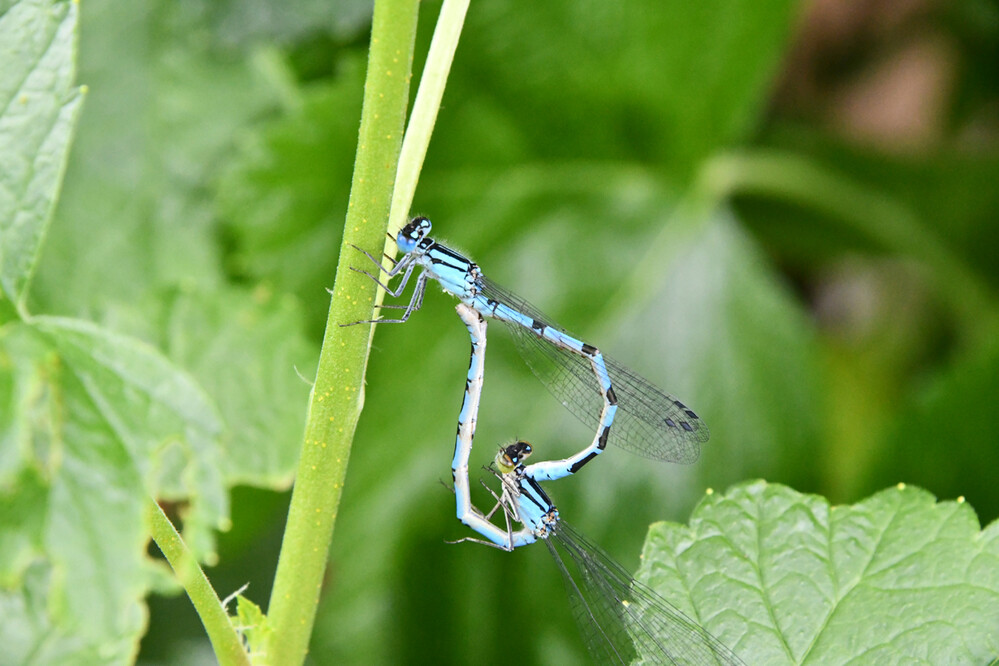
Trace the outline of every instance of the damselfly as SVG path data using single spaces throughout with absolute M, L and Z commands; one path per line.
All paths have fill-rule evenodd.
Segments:
M 596 426 L 597 435 L 590 446 L 566 461 L 569 473 L 573 473 L 602 452 L 609 441 L 636 454 L 663 461 L 690 464 L 698 458 L 701 444 L 709 438 L 708 428 L 688 406 L 558 326 L 529 303 L 486 278 L 477 265 L 459 253 L 429 238 L 432 223 L 424 217 L 415 217 L 398 233 L 396 241 L 404 256 L 387 271 L 368 253 L 360 250 L 386 274 L 387 283 L 401 276 L 394 288 L 366 271 L 353 268 L 374 280 L 392 297 L 401 296 L 415 270 L 419 271 L 412 297 L 407 305 L 385 305 L 381 307 L 404 309 L 398 319 L 382 319 L 356 323 L 403 323 L 422 305 L 428 279 L 436 279 L 445 290 L 485 316 L 496 318 L 507 324 L 513 333 L 518 348 L 532 370 L 560 402 L 585 423 Z
M 496 506 L 485 515 L 470 502 L 468 468 L 482 386 L 487 326 L 479 313 L 461 304 L 458 311 L 472 338 L 472 352 L 452 466 L 458 518 L 486 539 L 461 539 L 486 544 L 508 551 L 540 540 L 544 541 L 563 575 L 574 613 L 588 647 L 598 664 L 743 664 L 735 654 L 703 628 L 645 585 L 636 581 L 619 565 L 560 518 L 557 508 L 540 486 L 539 479 L 551 478 L 546 462 L 526 466 L 524 461 L 531 452 L 531 446 L 523 440 L 502 448 L 494 460 L 501 486 Z M 499 508 L 504 513 L 505 527 L 492 523 L 492 516 Z M 519 522 L 523 527 L 514 531 L 512 521 Z

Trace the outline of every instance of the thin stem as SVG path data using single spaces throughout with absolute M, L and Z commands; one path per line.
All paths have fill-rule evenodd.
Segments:
M 793 154 L 770 151 L 720 157 L 709 163 L 702 174 L 701 185 L 720 199 L 738 193 L 759 193 L 794 201 L 822 211 L 889 250 L 912 257 L 930 267 L 936 277 L 936 286 L 942 300 L 950 303 L 968 326 L 966 330 L 987 330 L 990 336 L 996 327 L 994 301 L 983 281 L 921 223 L 916 212 L 891 198 L 866 189 L 860 184 L 812 161 Z M 988 325 L 980 326 L 983 315 L 988 318 Z
M 307 419 L 303 446 L 270 603 L 267 660 L 274 665 L 298 665 L 304 661 L 309 645 L 354 432 L 363 403 L 363 382 L 370 343 L 370 325 L 343 327 L 339 325 L 372 318 L 377 287 L 365 277 L 348 269 L 358 254 L 349 245 L 370 248 L 383 246 L 406 113 L 419 0 L 377 0 L 374 8 L 368 66 L 354 174 L 329 315 Z
M 388 228 L 393 235 L 404 225 L 411 208 L 416 186 L 433 131 L 444 90 L 470 0 L 444 0 L 432 40 L 402 148 L 393 196 Z
M 251 663 L 238 634 L 232 624 L 225 609 L 197 561 L 158 504 L 151 500 L 147 504 L 147 514 L 151 527 L 152 537 L 174 571 L 178 580 L 189 596 L 205 628 L 217 659 L 222 666 L 247 666 Z

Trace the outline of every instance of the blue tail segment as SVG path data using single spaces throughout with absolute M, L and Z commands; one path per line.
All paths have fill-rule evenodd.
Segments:
M 391 269 L 385 269 L 369 254 L 365 253 L 386 279 L 383 283 L 374 274 L 355 268 L 373 279 L 393 297 L 401 296 L 413 274 L 418 274 L 408 305 L 390 306 L 405 310 L 401 316 L 353 323 L 402 323 L 421 308 L 428 278 L 436 280 L 443 289 L 483 315 L 501 320 L 509 327 L 525 361 L 558 401 L 597 433 L 593 443 L 569 464 L 573 472 L 600 453 L 608 443 L 648 458 L 687 465 L 698 459 L 701 445 L 709 439 L 709 429 L 687 405 L 604 354 L 600 350 L 565 331 L 525 300 L 486 278 L 474 262 L 429 237 L 432 226 L 428 218 L 416 217 L 397 234 L 397 244 L 405 254 Z M 394 288 L 390 285 L 396 277 L 398 281 Z

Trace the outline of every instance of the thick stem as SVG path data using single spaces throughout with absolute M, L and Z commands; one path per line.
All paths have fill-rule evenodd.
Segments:
M 382 248 L 406 116 L 419 0 L 377 0 L 375 4 L 360 131 L 351 193 L 327 326 L 310 402 L 302 451 L 269 608 L 270 639 L 266 659 L 276 665 L 299 665 L 305 660 L 311 635 L 353 437 L 363 402 L 363 380 L 369 351 L 370 325 L 343 327 L 339 324 L 371 319 L 377 290 L 372 281 L 348 268 L 361 255 L 349 247 Z

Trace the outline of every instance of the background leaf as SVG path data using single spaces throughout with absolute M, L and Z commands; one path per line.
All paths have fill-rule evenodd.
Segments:
M 4 167 L 0 172 L 0 287 L 6 300 L 21 306 L 50 219 L 67 159 L 70 139 L 82 99 L 74 85 L 76 40 L 77 5 L 71 2 L 21 0 L 6 6 L 0 14 L 0 44 L 4 44 L 5 64 L 0 73 L 0 152 L 4 157 Z
M 269 487 L 288 487 L 299 449 L 293 435 L 302 428 L 302 406 L 307 399 L 310 386 L 306 378 L 314 377 L 315 351 L 301 335 L 301 313 L 297 301 L 261 288 L 250 294 L 233 288 L 220 294 L 178 293 L 174 299 L 158 301 L 166 306 L 162 319 L 157 322 L 157 332 L 163 334 L 162 344 L 171 358 L 190 370 L 203 388 L 214 397 L 228 430 L 226 440 L 232 453 L 219 461 L 229 484 L 244 483 Z
M 488 275 L 702 412 L 714 435 L 693 467 L 651 465 L 611 450 L 583 474 L 550 487 L 563 515 L 630 568 L 650 521 L 685 519 L 704 489 L 758 476 L 847 504 L 898 480 L 921 484 L 938 497 L 966 496 L 987 523 L 996 517 L 992 411 L 997 308 L 996 255 L 999 15 L 990 2 L 841 4 L 715 0 L 705 3 L 628 0 L 623 3 L 481 4 L 471 8 L 413 210 L 435 220 L 435 236 L 470 254 Z M 224 487 L 231 493 L 232 529 L 218 540 L 219 565 L 208 572 L 222 597 L 250 582 L 246 597 L 266 609 L 287 498 L 283 493 L 300 439 L 309 378 L 325 320 L 355 146 L 370 5 L 347 0 L 329 10 L 311 1 L 232 3 L 91 0 L 80 5 L 80 81 L 90 88 L 45 246 L 0 242 L 1 269 L 18 276 L 0 304 L 3 322 L 30 312 L 78 318 L 103 334 L 65 349 L 24 324 L 0 329 L 4 356 L 0 371 L 0 573 L 4 642 L 58 662 L 127 660 L 143 623 L 143 591 L 170 587 L 149 568 L 133 511 L 158 486 L 205 526 Z M 509 617 L 531 626 L 516 639 L 523 663 L 579 663 L 585 655 L 554 569 L 540 549 L 508 554 L 443 541 L 467 536 L 444 488 L 469 344 L 449 299 L 433 292 L 408 325 L 378 329 L 322 609 L 311 652 L 317 660 L 350 663 L 491 663 L 510 653 Z M 218 423 L 202 457 L 174 457 L 156 448 L 93 443 L 104 413 L 58 399 L 70 372 L 61 355 L 83 362 L 117 339 L 157 357 L 154 372 L 179 373 L 162 405 L 197 397 Z M 104 506 L 83 505 L 75 529 L 117 529 L 84 565 L 97 572 L 120 557 L 125 577 L 86 588 L 102 618 L 117 604 L 116 638 L 66 629 L 61 579 L 48 543 L 66 451 L 74 451 L 82 483 L 120 489 L 121 521 L 112 526 Z M 532 440 L 539 457 L 562 457 L 593 436 L 553 401 L 516 355 L 502 327 L 493 326 L 475 465 L 514 435 Z M 188 600 L 153 595 L 141 662 L 186 663 L 209 650 Z M 417 52 L 425 52 L 438 3 L 424 3 Z M 804 610 L 782 634 L 791 644 L 808 634 Z M 749 634 L 724 612 L 719 625 L 736 643 Z M 133 429 L 152 442 L 178 418 Z M 44 136 L 47 116 L 37 113 L 22 136 Z M 67 78 L 49 111 L 75 100 Z M 832 635 L 811 650 L 835 664 Z M 35 66 L 12 55 L 1 75 Z M 13 211 L 39 224 L 43 207 Z M 44 634 L 51 640 L 30 646 L 16 639 Z M 718 580 L 735 574 L 707 559 Z
M 885 483 L 890 479 L 908 479 L 937 488 L 954 496 L 963 495 L 984 515 L 999 515 L 999 498 L 993 485 L 980 475 L 967 475 L 966 471 L 980 466 L 989 469 L 999 462 L 994 444 L 999 436 L 999 423 L 991 406 L 993 398 L 998 394 L 999 349 L 992 345 L 970 357 L 956 360 L 947 375 L 934 378 L 918 389 L 900 408 L 900 413 L 887 434 L 884 445 L 862 486 L 869 487 Z
M 221 425 L 211 405 L 190 378 L 149 347 L 79 320 L 39 317 L 30 325 L 7 326 L 1 339 L 4 365 L 13 371 L 5 402 L 16 407 L 2 423 L 5 455 L 4 504 L 20 510 L 4 513 L 1 531 L 7 553 L 13 544 L 16 556 L 6 559 L 4 603 L 11 611 L 9 654 L 14 662 L 60 655 L 80 649 L 110 663 L 126 663 L 134 654 L 147 617 L 143 602 L 152 574 L 142 548 L 149 536 L 143 519 L 144 503 L 157 496 L 190 500 L 185 512 L 185 535 L 192 546 L 205 554 L 213 546 L 213 533 L 227 517 L 228 499 L 222 486 L 216 442 Z M 23 513 L 30 506 L 30 524 Z
M 779 277 L 727 211 L 720 211 L 710 219 L 675 217 L 649 252 L 651 272 L 642 276 L 653 285 L 635 316 L 625 320 L 623 347 L 649 350 L 648 358 L 641 360 L 641 366 L 662 376 L 699 378 L 697 386 L 682 390 L 684 394 L 703 395 L 697 402 L 712 428 L 712 441 L 705 447 L 706 463 L 725 461 L 729 483 L 765 468 L 769 474 L 794 479 L 797 485 L 811 486 L 816 480 L 798 465 L 806 444 L 820 442 L 819 397 L 822 375 L 818 366 L 819 352 L 811 324 Z M 621 299 L 638 300 L 634 291 L 620 294 Z M 741 406 L 737 413 L 726 408 L 734 403 Z
M 180 283 L 216 287 L 221 284 L 220 249 L 211 215 L 213 204 L 206 188 L 222 151 L 231 143 L 235 129 L 275 105 L 275 89 L 263 74 L 264 62 L 227 56 L 201 42 L 179 6 L 162 3 L 121 5 L 99 0 L 88 4 L 82 13 L 80 75 L 90 89 L 86 111 L 82 117 L 61 198 L 31 298 L 35 311 L 101 319 L 110 303 L 138 303 L 151 291 Z
M 219 211 L 237 248 L 230 256 L 230 269 L 234 274 L 268 282 L 281 291 L 305 295 L 310 323 L 316 331 L 325 324 L 328 309 L 326 299 L 314 297 L 316 286 L 333 284 L 330 257 L 339 244 L 342 231 L 340 222 L 346 213 L 364 74 L 358 62 L 346 62 L 341 76 L 332 84 L 317 84 L 301 91 L 300 106 L 292 113 L 269 122 L 257 132 L 245 135 L 219 184 Z
M 462 44 L 476 44 L 477 58 L 457 58 L 447 98 L 463 102 L 445 107 L 441 120 L 448 123 L 454 113 L 460 128 L 474 132 L 482 106 L 489 106 L 489 115 L 502 114 L 519 135 L 513 144 L 524 152 L 509 161 L 535 156 L 554 161 L 568 159 L 637 159 L 653 163 L 680 177 L 690 177 L 700 161 L 717 149 L 745 136 L 757 119 L 790 30 L 795 4 L 787 0 L 721 0 L 693 5 L 680 1 L 654 3 L 632 0 L 611 4 L 590 1 L 553 3 L 526 11 L 516 3 L 496 2 L 471 13 Z M 461 135 L 448 132 L 434 139 L 447 146 L 435 156 L 453 166 L 479 158 L 462 146 Z M 507 157 L 509 147 L 490 159 Z

